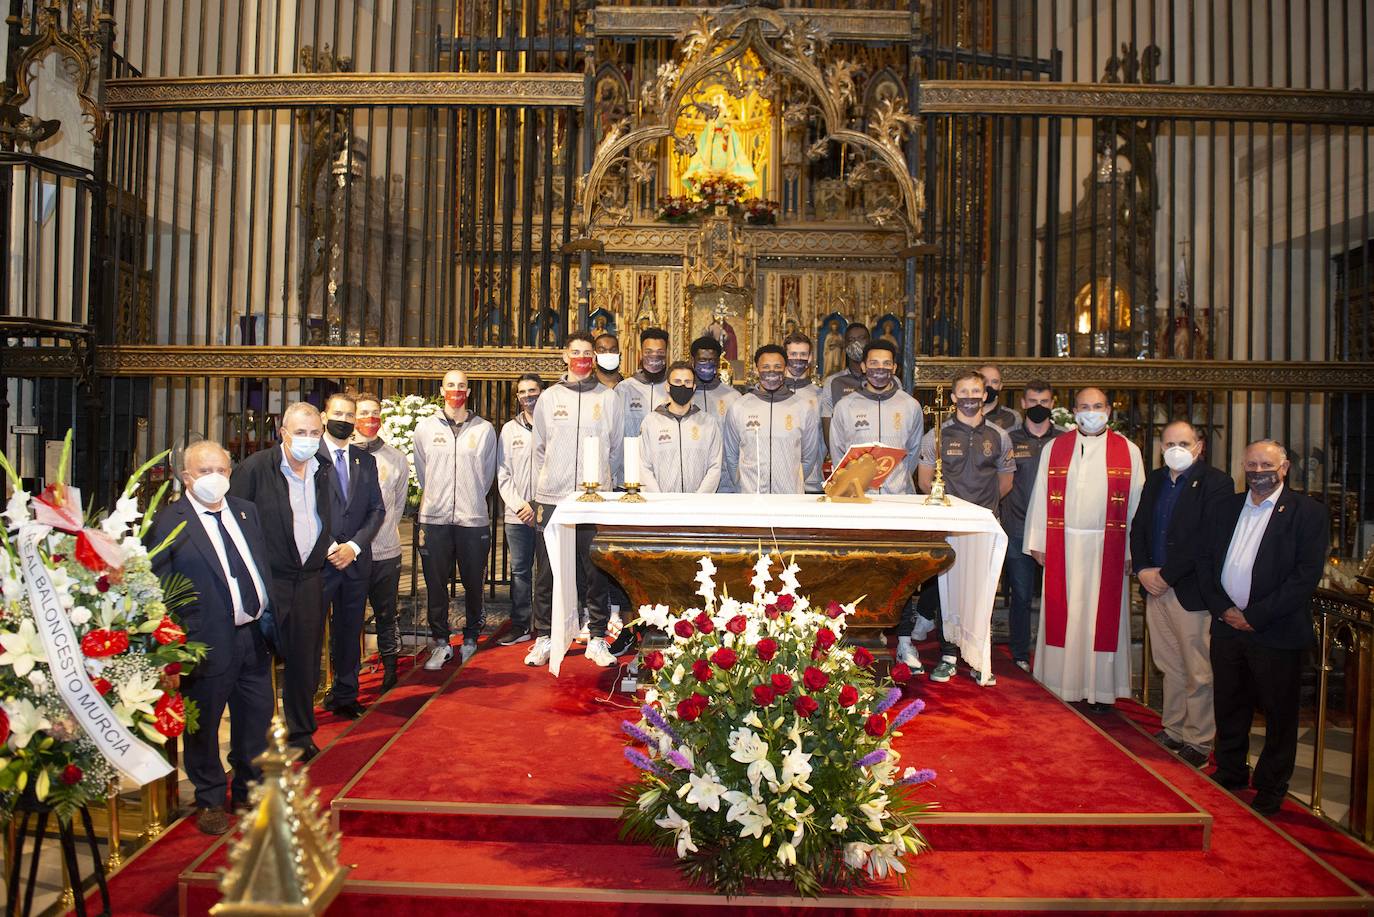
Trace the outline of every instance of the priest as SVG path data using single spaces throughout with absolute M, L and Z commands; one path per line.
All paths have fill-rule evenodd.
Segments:
M 1107 711 L 1117 698 L 1131 696 L 1128 568 L 1128 529 L 1137 507 L 1145 475 L 1139 448 L 1124 436 L 1108 429 L 1112 404 L 1103 390 L 1090 387 L 1078 392 L 1074 402 L 1075 431 L 1056 438 L 1042 453 L 1025 523 L 1024 550 L 1044 566 L 1040 623 L 1034 666 L 1034 676 L 1064 701 L 1087 701 L 1094 712 Z

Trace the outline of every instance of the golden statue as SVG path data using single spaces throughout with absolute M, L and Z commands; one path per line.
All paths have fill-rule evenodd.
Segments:
M 682 182 L 689 190 L 696 192 L 700 184 L 709 178 L 726 176 L 734 178 L 751 188 L 758 183 L 759 178 L 732 123 L 725 95 L 718 92 L 713 101 L 717 109 L 716 117 L 702 128 L 697 138 L 697 147 L 683 175 Z

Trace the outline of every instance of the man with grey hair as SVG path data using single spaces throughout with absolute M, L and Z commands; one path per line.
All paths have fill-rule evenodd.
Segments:
M 218 443 L 204 439 L 186 448 L 179 477 L 185 489 L 182 499 L 164 506 L 153 522 L 149 543 L 159 544 L 176 532 L 175 540 L 152 558 L 154 571 L 161 577 L 178 574 L 192 584 L 195 596 L 178 611 L 190 641 L 206 644 L 206 657 L 183 682 L 183 691 L 199 708 L 199 729 L 183 735 L 185 769 L 195 789 L 196 825 L 204 834 L 221 835 L 232 827 L 225 794 L 232 808 L 247 804 L 249 784 L 262 777 L 253 760 L 264 751 L 273 706 L 270 651 L 259 621 L 268 608 L 269 555 L 255 504 L 229 496 L 231 466 L 229 454 Z M 230 712 L 229 763 L 234 772 L 230 787 L 220 758 L 219 725 L 227 705 Z
M 323 572 L 332 541 L 332 466 L 317 457 L 325 426 L 318 408 L 306 402 L 296 402 L 285 409 L 280 424 L 282 447 L 262 450 L 245 459 L 232 477 L 230 495 L 256 505 L 268 549 L 270 573 L 268 587 L 273 613 L 273 633 L 278 655 L 283 659 L 282 702 L 290 744 L 302 750 L 302 760 L 309 761 L 319 752 L 312 738 L 315 731 L 314 696 L 318 687 L 323 637 Z

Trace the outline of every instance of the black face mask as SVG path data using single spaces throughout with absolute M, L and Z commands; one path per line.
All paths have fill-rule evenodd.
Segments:
M 668 395 L 674 403 L 680 406 L 687 405 L 691 400 L 694 394 L 695 389 L 691 386 L 668 384 Z
M 1050 408 L 1039 404 L 1030 407 L 1025 410 L 1025 416 L 1028 421 L 1035 423 L 1042 423 L 1050 419 L 1052 413 Z
M 975 397 L 963 397 L 961 398 L 956 398 L 955 402 L 960 412 L 966 416 L 973 417 L 977 415 L 983 402 Z
M 1279 473 L 1275 470 L 1268 471 L 1246 471 L 1245 475 L 1247 486 L 1251 491 L 1263 497 L 1267 496 L 1275 490 L 1280 483 Z
M 999 397 L 1000 389 L 989 387 L 985 393 L 985 403 L 990 405 L 996 403 Z
M 351 437 L 355 426 L 353 422 L 337 419 L 329 419 L 326 424 L 326 429 L 332 439 L 342 442 L 346 441 Z

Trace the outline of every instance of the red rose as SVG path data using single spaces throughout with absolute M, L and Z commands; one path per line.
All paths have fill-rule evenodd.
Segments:
M 734 666 L 738 660 L 737 653 L 732 649 L 725 647 L 721 647 L 712 654 L 711 660 L 715 665 L 724 670 L 728 670 Z
M 164 617 L 153 632 L 154 639 L 161 645 L 166 645 L 175 643 L 183 645 L 186 641 L 186 632 L 169 617 Z
M 10 732 L 9 720 L 4 710 L 0 707 L 0 747 L 4 747 L 8 739 Z
M 61 775 L 61 779 L 63 783 L 69 786 L 78 784 L 82 779 L 84 774 L 80 767 L 74 764 L 69 764 L 64 769 Z
M 764 707 L 771 705 L 776 697 L 774 689 L 769 685 L 755 685 L 752 690 L 754 702 L 757 706 Z
M 744 633 L 747 627 L 747 619 L 741 615 L 736 615 L 729 620 L 726 625 L 726 629 L 732 633 L 738 635 Z
M 167 737 L 172 738 L 180 735 L 185 730 L 185 706 L 182 697 L 176 694 L 164 694 L 156 703 L 154 707 L 154 727 L 161 734 Z
M 703 634 L 711 634 L 714 630 L 714 624 L 708 614 L 703 611 L 697 615 L 693 622 L 698 630 Z
M 873 664 L 875 660 L 873 655 L 864 647 L 858 647 L 854 650 L 853 659 L 856 665 L 865 668 Z
M 874 737 L 881 737 L 886 733 L 887 727 L 887 722 L 884 716 L 880 714 L 873 714 L 868 717 L 864 727 L 866 733 Z
M 846 707 L 851 707 L 856 704 L 859 696 L 856 688 L 852 685 L 846 684 L 841 688 L 838 699 L 841 706 Z
M 764 610 L 765 616 L 771 620 L 775 620 L 779 618 L 781 614 L 780 608 L 775 603 L 770 603 L 765 606 Z
M 129 637 L 126 631 L 97 629 L 89 632 L 82 638 L 81 643 L 82 652 L 88 657 L 95 658 L 102 658 L 117 655 L 126 651 L 129 646 Z
M 804 718 L 808 718 L 818 710 L 819 705 L 815 699 L 808 695 L 804 694 L 794 699 L 793 705 L 797 714 Z
M 771 681 L 772 685 L 778 694 L 785 694 L 789 692 L 793 685 L 793 679 L 788 675 L 784 673 L 775 673 L 771 675 Z
M 674 631 L 677 636 L 686 639 L 692 637 L 695 633 L 695 629 L 690 621 L 684 619 L 676 622 L 674 626 Z
M 59 564 L 66 560 L 66 555 L 58 553 L 51 555 L 50 559 L 52 563 Z
M 893 666 L 890 673 L 892 680 L 896 683 L 903 684 L 909 681 L 912 674 L 910 668 L 906 664 L 900 663 Z
M 180 675 L 182 672 L 182 665 L 178 662 L 172 662 L 164 667 L 164 674 L 170 677 L 174 677 Z
M 832 600 L 828 604 L 826 610 L 827 616 L 833 619 L 837 619 L 846 613 L 843 608 L 838 602 Z
M 826 673 L 815 667 L 808 667 L 804 670 L 803 677 L 803 682 L 807 690 L 813 692 L 818 692 L 824 690 L 829 683 L 830 679 Z
M 101 696 L 107 695 L 112 688 L 111 682 L 104 678 L 96 676 L 92 681 L 93 686 Z
M 692 664 L 692 675 L 700 682 L 707 682 L 712 676 L 713 672 L 712 668 L 708 662 L 699 658 Z
M 97 579 L 95 584 L 98 592 L 103 593 L 109 592 L 110 582 L 108 575 L 102 575 Z
M 689 696 L 688 700 L 696 706 L 700 710 L 704 710 L 708 707 L 710 702 L 708 697 L 699 693 L 695 692 Z
M 827 650 L 833 646 L 836 640 L 835 633 L 826 627 L 818 629 L 816 637 L 816 645 L 822 649 Z
M 665 660 L 661 651 L 655 650 L 646 654 L 643 661 L 644 667 L 652 671 L 658 671 L 664 666 Z
M 784 612 L 790 612 L 794 606 L 794 599 L 792 595 L 787 594 L 777 596 L 776 604 L 779 609 Z
M 773 659 L 777 651 L 777 645 L 776 641 L 770 638 L 764 638 L 757 643 L 755 650 L 760 660 L 767 662 Z
M 677 714 L 679 719 L 689 722 L 694 721 L 700 716 L 703 711 L 689 699 L 682 700 L 677 706 Z

